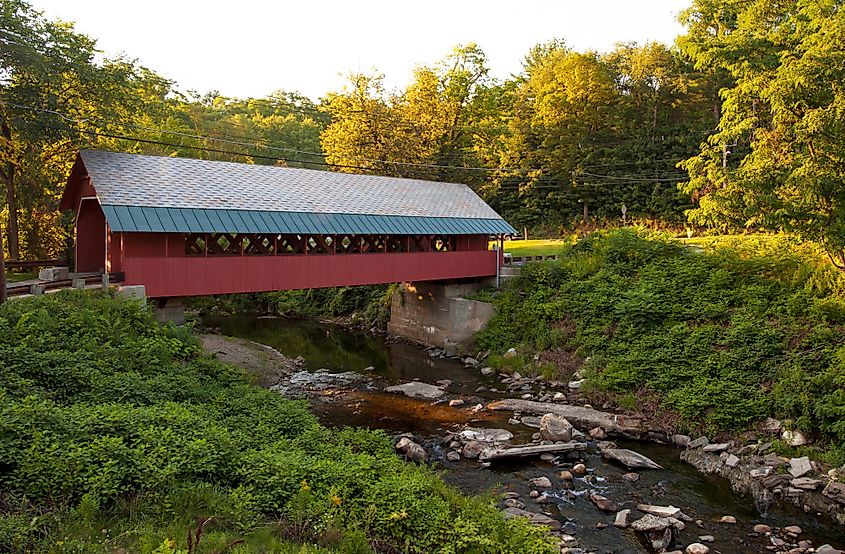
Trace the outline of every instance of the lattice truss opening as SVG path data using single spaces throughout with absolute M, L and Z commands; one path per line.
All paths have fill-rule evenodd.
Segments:
M 185 256 L 261 256 L 329 254 L 401 253 L 408 252 L 446 252 L 455 250 L 456 237 L 451 235 L 289 235 L 224 233 L 206 234 L 185 234 Z

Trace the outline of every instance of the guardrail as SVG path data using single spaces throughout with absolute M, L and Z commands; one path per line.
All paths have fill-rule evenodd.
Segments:
M 32 260 L 28 261 L 12 260 L 7 260 L 4 262 L 6 269 L 27 269 L 43 267 L 60 266 L 66 266 L 68 261 L 61 259 L 44 259 L 42 260 Z
M 34 284 L 11 284 L 7 285 L 6 289 L 8 297 L 30 294 L 37 295 L 49 290 L 54 290 L 66 288 L 70 288 L 82 285 L 82 287 L 93 284 L 101 284 L 105 287 L 112 283 L 121 283 L 124 279 L 124 274 L 120 272 L 106 275 L 97 275 L 64 280 L 50 281 L 45 281 Z
M 521 265 L 524 263 L 538 261 L 557 260 L 559 255 L 519 256 L 510 256 L 506 253 L 505 253 L 503 265 L 506 266 Z

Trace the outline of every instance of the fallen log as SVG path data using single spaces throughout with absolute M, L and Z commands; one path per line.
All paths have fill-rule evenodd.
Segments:
M 604 457 L 621 463 L 629 468 L 662 469 L 662 466 L 645 456 L 629 449 L 611 448 L 600 448 L 600 454 Z
M 505 447 L 488 448 L 481 452 L 479 457 L 479 461 L 491 461 L 501 459 L 538 455 L 546 453 L 557 453 L 573 451 L 581 451 L 586 449 L 586 443 L 571 441 L 565 443 L 542 445 L 528 445 Z
M 489 404 L 487 408 L 495 411 L 502 410 L 533 414 L 540 416 L 550 413 L 563 417 L 575 426 L 585 430 L 601 427 L 608 433 L 637 435 L 647 430 L 642 420 L 633 417 L 603 412 L 590 408 L 517 399 L 504 399 Z

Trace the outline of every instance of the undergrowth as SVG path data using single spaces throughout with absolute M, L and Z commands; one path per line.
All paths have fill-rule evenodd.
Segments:
M 305 402 L 293 401 L 252 385 L 240 370 L 203 355 L 188 329 L 157 325 L 148 309 L 138 302 L 115 300 L 102 293 L 67 291 L 31 299 L 13 301 L 0 306 L 0 551 L 131 552 L 322 552 L 553 552 L 547 535 L 522 521 L 504 520 L 490 498 L 466 498 L 447 486 L 429 468 L 401 462 L 384 432 L 355 429 L 328 429 L 318 424 Z M 199 526 L 204 537 L 195 541 Z
M 819 249 L 786 236 L 753 236 L 699 241 L 693 249 L 658 236 L 622 230 L 593 234 L 564 249 L 559 261 L 529 264 L 509 287 L 492 297 L 498 314 L 478 338 L 479 347 L 501 354 L 511 347 L 517 348 L 520 360 L 531 360 L 534 353 L 544 364 L 562 362 L 559 378 L 571 378 L 576 371 L 587 379 L 584 389 L 597 396 L 631 404 L 632 395 L 646 392 L 659 398 L 659 408 L 676 413 L 680 427 L 732 432 L 750 429 L 760 418 L 775 416 L 827 443 L 827 458 L 842 462 L 845 439 L 845 276 L 830 265 Z

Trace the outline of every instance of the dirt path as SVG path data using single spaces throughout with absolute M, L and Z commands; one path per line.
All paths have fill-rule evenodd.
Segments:
M 265 387 L 270 387 L 278 384 L 282 378 L 302 369 L 302 363 L 298 360 L 289 358 L 271 347 L 244 339 L 206 333 L 198 335 L 205 353 L 216 356 L 220 360 L 245 369 L 257 379 L 258 383 Z

